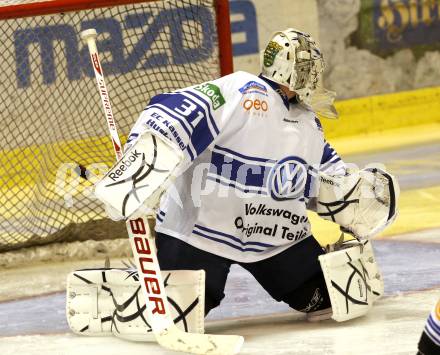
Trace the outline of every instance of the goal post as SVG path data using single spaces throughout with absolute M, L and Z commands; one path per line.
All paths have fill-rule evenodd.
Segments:
M 0 54 L 0 79 L 3 88 L 0 93 L 0 117 L 2 125 L 0 155 L 0 252 L 55 241 L 108 238 L 115 229 L 111 221 L 107 220 L 103 208 L 91 192 L 95 174 L 104 172 L 113 162 L 112 146 L 107 137 L 107 128 L 103 120 L 98 96 L 88 94 L 96 91 L 87 51 L 79 36 L 81 30 L 92 27 L 98 30 L 98 47 L 102 55 L 103 68 L 106 73 L 115 116 L 123 136 L 127 135 L 142 109 L 154 95 L 216 78 L 232 72 L 232 52 L 228 0 L 97 0 L 93 1 L 75 0 L 36 1 L 11 0 L 0 3 L 0 23 L 2 34 L 3 50 Z

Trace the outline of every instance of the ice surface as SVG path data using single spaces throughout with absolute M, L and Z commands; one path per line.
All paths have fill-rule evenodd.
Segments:
M 226 297 L 219 308 L 212 311 L 208 317 L 208 328 L 221 333 L 234 333 L 246 336 L 246 345 L 242 354 L 409 354 L 413 354 L 426 317 L 440 292 L 440 288 L 428 290 L 439 284 L 440 266 L 440 244 L 389 241 L 385 240 L 374 242 L 377 258 L 384 275 L 387 295 L 367 317 L 340 324 L 330 321 L 314 324 L 307 323 L 303 315 L 290 310 L 287 304 L 274 302 L 248 272 L 237 266 L 232 267 L 226 290 Z M 0 354 L 80 354 L 87 348 L 87 354 L 119 354 L 125 352 L 132 354 L 166 354 L 170 353 L 153 344 L 135 344 L 111 338 L 85 338 L 70 334 L 64 314 L 65 304 L 64 293 L 51 294 L 0 303 Z M 46 275 L 44 283 L 51 284 L 50 276 Z M 58 282 L 58 276 L 53 274 L 53 282 Z
M 246 338 L 242 354 L 338 354 L 375 354 L 415 354 L 418 340 L 428 313 L 439 295 L 438 289 L 384 298 L 372 310 L 367 316 L 343 323 L 328 321 L 317 323 L 308 323 L 301 317 L 295 314 L 279 317 L 269 316 L 236 324 L 231 321 L 220 326 L 208 325 L 207 330 L 218 333 L 232 333 L 242 335 Z M 151 343 L 134 343 L 110 337 L 82 337 L 67 333 L 59 334 L 33 335 L 0 338 L 0 354 L 5 355 L 13 354 L 40 355 L 69 355 L 73 354 L 116 355 L 126 354 L 135 355 L 164 355 L 173 353 Z
M 377 259 L 385 279 L 385 295 L 367 316 L 343 323 L 328 321 L 317 323 L 307 323 L 303 315 L 290 310 L 287 305 L 273 301 L 248 273 L 237 266 L 232 267 L 226 289 L 226 296 L 220 307 L 210 313 L 207 320 L 207 331 L 229 334 L 237 334 L 245 336 L 245 345 L 241 354 L 336 354 L 374 355 L 381 354 L 415 354 L 418 340 L 428 314 L 440 295 L 440 229 L 432 229 L 373 241 Z M 128 354 L 156 355 L 175 354 L 154 344 L 130 342 L 111 337 L 101 338 L 81 337 L 70 333 L 64 315 L 65 302 L 64 297 L 65 277 L 69 271 L 83 267 L 103 266 L 103 260 L 42 264 L 21 268 L 2 270 L 0 276 L 0 354 L 46 355 L 95 354 L 115 355 Z M 388 152 L 375 155 L 353 157 L 356 162 L 384 161 L 398 174 L 404 189 L 438 184 L 438 143 L 423 148 L 417 147 L 395 152 Z M 122 266 L 119 259 L 112 266 Z

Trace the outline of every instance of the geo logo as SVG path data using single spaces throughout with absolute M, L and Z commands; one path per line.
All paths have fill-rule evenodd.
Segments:
M 254 109 L 258 111 L 261 110 L 265 112 L 268 110 L 268 105 L 266 101 L 264 100 L 257 100 L 259 99 L 252 100 L 248 99 L 243 102 L 243 108 L 247 111 L 251 111 L 249 110 Z

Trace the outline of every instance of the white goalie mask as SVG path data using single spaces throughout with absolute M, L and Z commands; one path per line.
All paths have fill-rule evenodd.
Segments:
M 321 53 L 312 37 L 308 34 L 289 27 L 286 31 L 275 32 L 266 47 L 261 53 L 261 61 L 262 75 L 267 78 L 277 83 L 289 87 L 290 91 L 295 91 L 299 97 L 300 101 L 310 105 L 312 92 L 316 89 L 320 76 L 324 69 L 325 64 Z

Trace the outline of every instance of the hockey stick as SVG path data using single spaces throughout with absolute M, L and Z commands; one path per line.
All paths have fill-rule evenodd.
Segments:
M 244 341 L 243 337 L 234 335 L 218 335 L 187 333 L 176 327 L 170 313 L 170 309 L 165 292 L 165 288 L 156 254 L 154 238 L 151 234 L 146 214 L 138 212 L 126 221 L 127 230 L 143 293 L 147 304 L 146 311 L 154 334 L 158 342 L 162 347 L 177 351 L 181 351 L 196 354 L 228 355 L 238 353 Z M 122 149 L 113 115 L 111 106 L 96 45 L 96 39 L 97 33 L 95 29 L 89 29 L 81 32 L 81 38 L 87 43 L 100 95 L 117 160 L 122 157 Z

